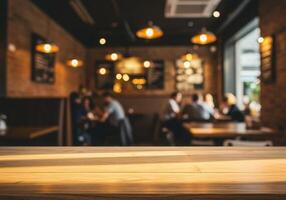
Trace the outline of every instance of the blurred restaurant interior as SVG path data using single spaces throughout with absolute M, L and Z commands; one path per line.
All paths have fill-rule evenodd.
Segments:
M 286 10 L 286 0 L 0 0 L 0 200 L 48 200 L 52 199 L 59 200 L 116 200 L 147 200 L 286 200 L 286 105 L 286 19 L 283 14 Z
M 285 18 L 280 16 L 286 9 L 286 1 L 251 0 L 63 0 L 0 0 L 0 146 L 285 146 L 286 107 L 283 103 L 286 99 L 286 72 L 285 68 L 286 40 Z

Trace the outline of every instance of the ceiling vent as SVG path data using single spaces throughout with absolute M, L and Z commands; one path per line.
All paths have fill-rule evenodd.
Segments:
M 165 17 L 170 18 L 207 18 L 211 16 L 213 11 L 216 9 L 221 0 L 167 0 L 166 2 L 165 13 Z

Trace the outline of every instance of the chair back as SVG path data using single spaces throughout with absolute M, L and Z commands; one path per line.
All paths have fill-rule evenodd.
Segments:
M 232 140 L 227 140 L 224 142 L 224 146 L 232 146 L 249 147 L 262 147 L 273 146 L 273 142 L 271 141 L 248 141 Z

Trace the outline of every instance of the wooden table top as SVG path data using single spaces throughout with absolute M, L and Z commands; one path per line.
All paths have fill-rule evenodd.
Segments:
M 58 126 L 52 126 L 50 127 L 9 127 L 6 132 L 0 134 L 0 139 L 10 139 L 25 140 L 34 139 L 51 133 L 56 132 L 60 129 L 59 128 Z
M 108 199 L 194 199 L 209 199 L 213 200 L 224 199 L 286 199 L 286 148 L 265 147 L 261 148 L 200 147 L 196 148 L 186 147 L 139 147 L 129 148 L 117 147 L 113 148 L 73 147 L 6 147 L 0 149 L 0 199 L 48 199 L 52 197 L 57 197 L 56 199 Z
M 184 127 L 191 133 L 193 137 L 200 138 L 227 138 L 253 136 L 274 136 L 277 132 L 274 130 L 269 128 L 263 127 L 259 129 L 247 129 L 245 123 L 237 123 L 229 122 L 227 123 L 184 123 Z

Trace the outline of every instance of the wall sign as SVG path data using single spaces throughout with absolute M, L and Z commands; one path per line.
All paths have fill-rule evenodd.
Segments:
M 55 63 L 56 55 L 55 53 L 49 54 L 38 52 L 36 49 L 36 45 L 47 41 L 42 37 L 36 34 L 32 34 L 32 39 L 31 60 L 32 68 L 31 73 L 32 71 L 31 77 L 32 75 L 32 81 L 39 83 L 48 84 L 54 84 L 55 82 Z
M 271 83 L 275 81 L 275 38 L 274 36 L 267 36 L 269 37 L 265 37 L 263 42 L 260 44 L 261 60 L 261 81 L 265 83 Z

